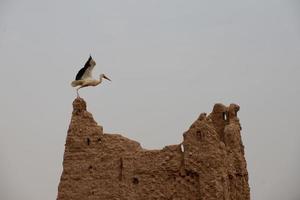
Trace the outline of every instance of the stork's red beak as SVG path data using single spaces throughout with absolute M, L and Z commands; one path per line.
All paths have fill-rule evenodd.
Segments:
M 110 79 L 106 76 L 105 75 L 102 77 L 110 81 L 112 80 Z

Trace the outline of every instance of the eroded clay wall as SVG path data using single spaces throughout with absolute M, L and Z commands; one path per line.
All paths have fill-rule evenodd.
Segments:
M 210 200 L 214 199 L 227 200 L 231 199 L 242 200 L 250 200 L 250 191 L 248 183 L 248 176 L 244 154 L 244 147 L 242 143 L 240 132 L 241 128 L 237 114 L 239 106 L 232 104 L 228 107 L 216 103 L 211 114 L 207 115 L 203 113 L 199 117 L 183 135 L 183 143 L 176 145 L 171 145 L 159 150 L 146 150 L 141 148 L 140 144 L 120 135 L 103 133 L 103 128 L 95 122 L 92 116 L 86 109 L 86 102 L 80 98 L 76 98 L 73 103 L 73 113 L 67 136 L 63 164 L 63 171 L 59 185 L 57 200 L 87 200 L 91 199 L 104 200 L 180 200 Z

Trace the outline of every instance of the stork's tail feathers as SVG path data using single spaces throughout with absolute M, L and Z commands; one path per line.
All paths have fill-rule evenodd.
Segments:
M 81 84 L 81 81 L 79 80 L 75 80 L 71 82 L 71 86 L 74 87 L 75 87 Z

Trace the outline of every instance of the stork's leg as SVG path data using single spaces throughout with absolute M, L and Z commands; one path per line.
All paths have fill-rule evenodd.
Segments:
M 79 89 L 84 88 L 82 87 L 87 87 L 87 85 L 83 85 L 79 86 L 76 90 L 77 90 L 77 98 L 81 97 L 79 95 Z
M 82 87 L 78 87 L 76 90 L 77 94 L 77 98 L 81 97 L 79 95 L 79 91 L 78 90 Z

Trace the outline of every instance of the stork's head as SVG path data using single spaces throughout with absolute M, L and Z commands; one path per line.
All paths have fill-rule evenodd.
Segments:
M 111 81 L 110 77 L 109 79 L 105 74 L 100 74 L 100 78 L 103 78 L 108 80 Z

